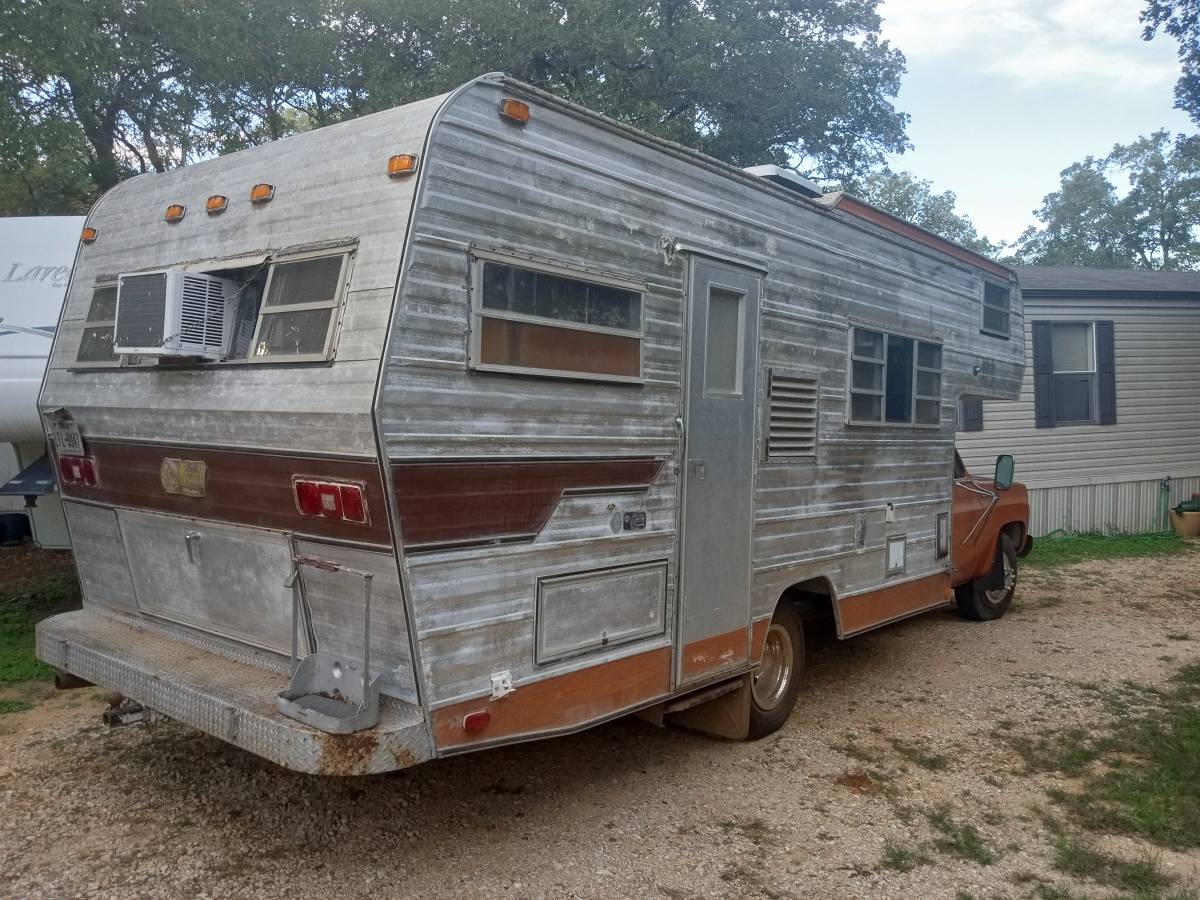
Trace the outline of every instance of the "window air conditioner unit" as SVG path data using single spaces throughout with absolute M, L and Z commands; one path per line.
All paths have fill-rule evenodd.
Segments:
M 167 269 L 119 276 L 114 342 L 116 353 L 158 356 L 202 357 L 215 360 L 223 358 L 228 353 L 234 326 L 239 287 L 236 281 L 178 269 Z

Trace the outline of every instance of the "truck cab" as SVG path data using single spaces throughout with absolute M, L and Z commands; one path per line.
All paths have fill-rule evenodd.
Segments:
M 1029 515 L 1028 491 L 1024 485 L 1013 480 L 1014 460 L 1010 454 L 997 457 L 995 471 L 990 479 L 977 478 L 970 473 L 956 450 L 954 456 L 954 481 L 952 511 L 952 564 L 951 581 L 960 611 L 970 619 L 989 620 L 1001 617 L 1011 604 L 1017 581 L 1017 560 L 1026 556 L 1034 545 L 1028 529 Z

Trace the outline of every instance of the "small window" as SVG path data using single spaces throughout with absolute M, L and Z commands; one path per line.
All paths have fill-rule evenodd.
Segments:
M 343 291 L 348 254 L 280 261 L 272 265 L 267 279 L 265 296 L 258 310 L 257 325 L 251 344 L 250 358 L 326 359 L 330 351 Z
M 916 424 L 926 426 L 940 425 L 941 403 L 942 349 L 938 344 L 857 327 L 852 330 L 850 405 L 850 422 L 858 423 Z
M 1052 354 L 1055 421 L 1059 423 L 1085 423 L 1095 421 L 1095 386 L 1096 382 L 1095 343 L 1092 322 L 1052 323 Z
M 114 352 L 113 345 L 116 313 L 117 285 L 98 286 L 94 291 L 85 320 L 77 357 L 77 363 L 90 365 L 103 364 L 111 365 L 120 363 L 120 356 Z
M 712 286 L 709 293 L 706 329 L 705 377 L 705 393 L 741 395 L 741 360 L 743 295 Z
M 906 567 L 906 535 L 896 535 L 888 538 L 886 544 L 886 572 L 888 576 L 904 574 Z
M 1010 290 L 1008 286 L 984 281 L 982 331 L 987 334 L 1008 339 L 1010 335 Z
M 638 380 L 641 376 L 642 331 L 642 293 L 631 286 L 577 278 L 562 270 L 551 271 L 489 259 L 478 260 L 476 318 L 472 344 L 472 365 L 479 369 L 616 380 Z

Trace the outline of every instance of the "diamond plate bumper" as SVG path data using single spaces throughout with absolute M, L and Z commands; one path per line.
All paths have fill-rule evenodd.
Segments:
M 49 665 L 118 692 L 168 716 L 297 772 L 333 775 L 374 774 L 410 766 L 433 757 L 429 733 L 420 708 L 390 698 L 382 699 L 380 723 L 372 729 L 348 735 L 327 734 L 279 714 L 275 698 L 288 685 L 286 676 L 218 655 L 86 608 L 50 618 L 37 625 L 37 656 Z

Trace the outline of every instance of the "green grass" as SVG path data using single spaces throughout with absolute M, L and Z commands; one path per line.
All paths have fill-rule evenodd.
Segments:
M 34 655 L 34 625 L 46 616 L 79 606 L 80 596 L 77 580 L 70 574 L 57 574 L 45 578 L 34 590 L 21 593 L 0 593 L 0 686 L 46 680 L 52 677 L 52 670 L 40 663 Z M 0 707 L 0 713 L 15 711 Z
M 1063 832 L 1057 836 L 1055 844 L 1054 867 L 1064 873 L 1080 879 L 1087 879 L 1103 885 L 1132 892 L 1137 896 L 1159 896 L 1162 890 L 1170 884 L 1171 878 L 1162 871 L 1157 859 L 1150 857 L 1129 861 L 1101 852 L 1090 839 Z
M 1084 533 L 1083 534 L 1041 538 L 1036 541 L 1034 549 L 1023 562 L 1027 568 L 1046 570 L 1074 563 L 1096 560 L 1161 556 L 1190 552 L 1193 546 L 1173 533 L 1119 534 Z
M 942 754 L 933 753 L 918 745 L 907 742 L 900 738 L 891 738 L 890 743 L 897 752 L 906 759 L 930 771 L 940 771 L 946 769 L 948 765 L 948 758 Z
M 883 857 L 880 864 L 881 868 L 904 873 L 912 871 L 920 866 L 933 864 L 933 859 L 920 849 L 911 849 L 888 843 L 885 847 Z
M 997 861 L 999 854 L 987 845 L 977 828 L 973 824 L 956 822 L 950 815 L 950 810 L 943 805 L 925 814 L 927 819 L 938 835 L 933 842 L 935 848 L 946 854 L 984 866 L 990 865 Z

